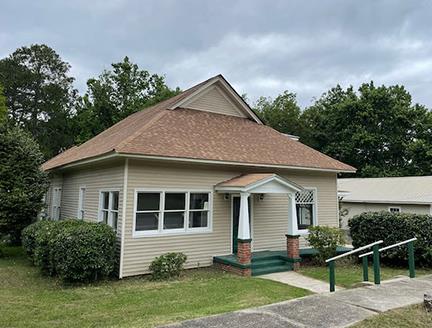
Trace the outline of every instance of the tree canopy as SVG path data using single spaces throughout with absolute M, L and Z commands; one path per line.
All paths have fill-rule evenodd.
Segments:
M 300 113 L 294 108 L 289 110 L 293 104 L 293 95 L 286 91 L 272 102 L 266 101 L 258 101 L 258 110 L 266 121 L 274 128 L 284 133 L 298 134 L 301 141 L 330 156 L 356 167 L 358 176 L 367 177 L 414 175 L 423 175 L 432 174 L 432 113 L 424 106 L 412 103 L 411 94 L 402 86 L 376 86 L 372 82 L 362 84 L 356 92 L 352 86 L 345 89 L 338 85 L 324 94 L 311 106 Z M 283 98 L 288 101 L 276 101 Z
M 34 44 L 28 47 L 21 47 L 4 59 L 0 60 L 0 82 L 3 86 L 7 102 L 8 112 L 11 123 L 22 128 L 30 133 L 39 144 L 46 159 L 56 154 L 62 149 L 72 145 L 73 137 L 70 127 L 70 118 L 72 114 L 77 92 L 73 87 L 73 78 L 69 76 L 70 65 L 62 60 L 60 56 L 51 48 L 45 45 Z
M 128 57 L 125 57 L 122 62 L 112 64 L 112 70 L 106 70 L 97 78 L 89 79 L 87 83 L 88 90 L 81 100 L 75 121 L 78 127 L 78 134 L 76 140 L 79 143 L 87 140 L 131 114 L 168 98 L 178 93 L 180 89 L 172 90 L 166 85 L 164 77 L 156 74 L 151 74 L 145 70 L 141 70 L 138 65 L 131 62 Z
M 255 105 L 255 110 L 264 122 L 280 132 L 288 134 L 298 135 L 302 134 L 302 129 L 303 125 L 301 119 L 301 110 L 297 103 L 296 94 L 285 91 L 273 100 L 271 97 L 260 97 Z

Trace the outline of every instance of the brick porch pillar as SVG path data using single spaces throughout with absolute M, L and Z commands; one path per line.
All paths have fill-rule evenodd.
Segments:
M 299 235 L 292 235 L 286 234 L 287 240 L 287 257 L 292 261 L 294 270 L 295 271 L 299 269 L 301 260 L 299 250 Z
M 246 265 L 251 263 L 251 239 L 243 240 L 238 239 L 237 259 L 240 264 Z

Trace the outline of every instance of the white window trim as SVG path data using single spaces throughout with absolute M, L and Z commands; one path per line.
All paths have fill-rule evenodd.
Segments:
M 167 236 L 184 235 L 204 233 L 212 233 L 213 213 L 213 191 L 206 189 L 166 189 L 144 188 L 136 188 L 134 192 L 133 217 L 133 225 L 132 234 L 133 238 Z M 139 193 L 160 193 L 160 202 L 159 211 L 137 211 L 140 213 L 148 212 L 149 213 L 159 212 L 158 230 L 142 231 L 136 231 L 137 197 Z M 165 193 L 186 193 L 185 203 L 185 219 L 183 228 L 177 229 L 163 229 L 164 212 L 179 212 L 179 210 L 164 210 L 165 204 Z M 206 228 L 189 228 L 190 197 L 190 193 L 205 193 L 209 194 L 208 225 Z
M 312 226 L 317 226 L 319 225 L 318 214 L 318 191 L 317 187 L 304 187 L 305 190 L 312 190 L 314 194 L 314 200 L 315 200 L 313 208 L 314 213 L 313 222 Z M 309 234 L 309 229 L 298 229 L 298 233 L 301 235 L 305 235 Z M 297 202 L 296 201 L 296 206 L 297 206 Z M 296 212 L 297 210 L 297 208 L 296 207 Z
M 388 208 L 388 212 L 393 213 L 402 213 L 402 208 L 398 206 L 389 206 Z M 391 209 L 398 209 L 398 212 L 392 212 Z
M 60 187 L 53 187 L 52 196 L 51 216 L 52 219 L 55 220 L 60 220 L 61 214 L 61 206 L 62 188 Z M 58 218 L 57 215 L 56 215 L 58 212 Z
M 109 205 L 108 212 L 108 225 L 111 226 L 116 232 L 118 227 L 114 227 L 111 225 L 109 223 L 111 219 L 111 213 L 113 212 L 117 212 L 117 225 L 118 225 L 120 209 L 120 189 L 118 188 L 105 188 L 99 190 L 99 196 L 98 217 L 98 222 L 103 222 L 102 209 L 102 203 L 103 199 L 102 197 L 102 193 L 107 192 L 109 192 L 109 202 L 108 207 Z M 112 193 L 114 192 L 118 192 L 119 194 L 119 200 L 118 209 L 114 211 L 111 207 L 113 203 L 112 198 Z
M 78 207 L 77 214 L 77 219 L 82 220 L 84 220 L 85 216 L 85 198 L 87 190 L 85 185 L 79 187 Z M 84 194 L 82 194 L 82 190 L 84 190 Z M 81 216 L 82 213 L 82 218 Z

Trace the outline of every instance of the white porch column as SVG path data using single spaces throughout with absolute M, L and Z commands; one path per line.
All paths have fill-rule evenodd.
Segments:
M 297 214 L 295 197 L 295 193 L 290 193 L 289 196 L 290 201 L 289 202 L 289 207 L 288 228 L 288 235 L 295 236 L 293 235 L 298 235 L 298 231 Z
M 250 238 L 249 212 L 248 199 L 250 195 L 249 193 L 245 192 L 241 192 L 240 195 L 240 207 L 239 220 L 238 235 L 238 239 L 243 240 L 249 240 Z

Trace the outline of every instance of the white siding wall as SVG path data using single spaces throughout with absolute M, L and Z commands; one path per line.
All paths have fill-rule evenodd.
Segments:
M 183 252 L 189 257 L 185 267 L 211 266 L 213 256 L 231 254 L 231 200 L 224 200 L 224 194 L 213 193 L 213 229 L 211 233 L 204 233 L 185 235 L 169 235 L 159 236 L 133 237 L 133 224 L 134 194 L 136 188 L 169 189 L 177 189 L 187 191 L 191 189 L 213 189 L 214 185 L 222 181 L 229 179 L 242 173 L 257 172 L 256 170 L 223 169 L 225 168 L 193 165 L 188 166 L 184 165 L 150 164 L 143 161 L 131 160 L 129 164 L 129 171 L 124 253 L 123 276 L 129 276 L 148 272 L 148 266 L 155 257 L 167 252 Z M 286 195 L 275 195 L 267 194 L 263 201 L 254 200 L 253 207 L 253 246 L 255 250 L 274 249 L 285 249 L 288 218 L 288 199 Z M 319 223 L 334 226 L 338 225 L 337 213 L 336 182 L 336 174 L 310 173 L 286 172 L 276 172 L 295 182 L 307 187 L 318 187 L 318 211 Z
M 431 209 L 430 205 L 422 205 L 400 204 L 382 204 L 360 203 L 349 203 L 343 202 L 340 209 L 344 209 L 348 210 L 348 215 L 343 218 L 342 224 L 342 228 L 348 229 L 348 221 L 353 217 L 364 212 L 371 212 L 388 211 L 388 207 L 400 207 L 402 213 L 431 214 Z

